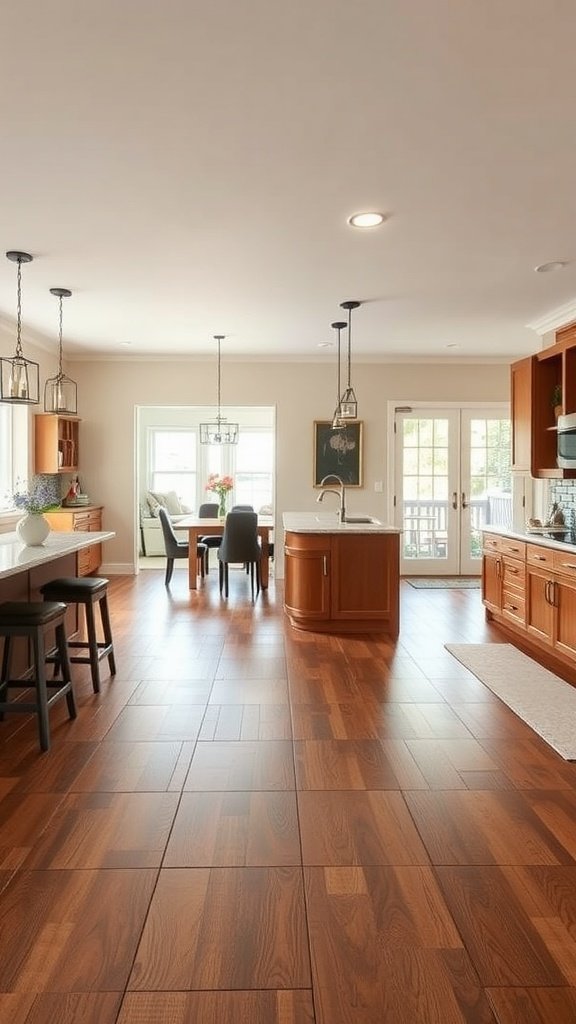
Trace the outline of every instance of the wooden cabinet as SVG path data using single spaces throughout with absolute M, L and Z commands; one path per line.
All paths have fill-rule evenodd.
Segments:
M 284 583 L 285 609 L 293 626 L 303 629 L 330 632 L 385 632 L 397 637 L 399 628 L 399 535 L 376 533 L 366 534 L 344 533 L 300 533 L 288 531 L 285 540 L 285 578 Z
M 576 675 L 576 553 L 555 548 L 520 541 L 493 534 L 483 534 L 483 600 L 488 616 L 516 636 L 519 642 L 554 670 L 560 664 Z
M 78 470 L 78 440 L 80 420 L 76 417 L 62 416 L 55 414 L 36 414 L 35 419 L 35 449 L 34 472 L 40 474 L 68 473 Z
M 102 528 L 102 506 L 84 506 L 80 508 L 65 508 L 44 514 L 52 529 L 62 531 L 99 532 Z M 86 576 L 97 571 L 101 563 L 102 557 L 102 551 L 101 544 L 96 544 L 77 552 L 77 576 Z
M 529 357 L 511 365 L 511 409 L 512 431 L 512 470 L 517 471 L 530 471 L 532 467 L 532 400 L 533 358 Z

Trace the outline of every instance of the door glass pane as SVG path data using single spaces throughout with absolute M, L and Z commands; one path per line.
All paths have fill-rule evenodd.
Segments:
M 470 557 L 481 559 L 481 530 L 486 523 L 512 528 L 511 425 L 509 419 L 499 418 L 477 418 L 470 421 L 470 465 L 471 469 L 470 482 Z
M 444 560 L 447 556 L 446 516 L 448 505 L 448 454 L 449 422 L 445 417 L 431 418 L 405 417 L 402 422 L 403 460 L 403 481 L 402 485 L 403 505 L 403 558 L 414 561 L 436 559 Z

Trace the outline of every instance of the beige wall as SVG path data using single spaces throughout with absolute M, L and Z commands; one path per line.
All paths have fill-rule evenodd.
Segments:
M 79 414 L 82 419 L 80 439 L 80 482 L 92 499 L 105 505 L 105 527 L 115 530 L 117 537 L 105 546 L 105 559 L 110 571 L 128 571 L 134 561 L 137 506 L 136 484 L 135 407 L 146 405 L 205 405 L 215 394 L 214 365 L 210 362 L 171 361 L 110 361 L 75 363 L 68 370 L 78 383 Z M 313 420 L 331 418 L 335 401 L 335 372 L 332 363 L 233 363 L 225 361 L 222 378 L 222 396 L 224 405 L 263 405 L 277 407 L 277 478 L 276 507 L 278 524 L 283 510 L 311 510 L 317 494 L 312 485 L 313 457 Z M 387 429 L 387 401 L 490 402 L 509 400 L 509 370 L 506 364 L 359 364 L 354 367 L 353 381 L 359 402 L 359 417 L 364 423 L 364 487 L 349 492 L 349 510 L 386 516 L 387 494 L 374 492 L 374 481 L 382 480 L 386 489 Z

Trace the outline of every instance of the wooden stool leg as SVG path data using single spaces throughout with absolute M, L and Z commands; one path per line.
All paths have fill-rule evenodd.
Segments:
M 58 651 L 63 683 L 68 685 L 69 689 L 66 695 L 66 700 L 70 718 L 74 720 L 77 716 L 74 693 L 72 687 L 71 672 L 65 628 L 64 623 L 56 627 L 56 640 Z
M 87 634 L 93 690 L 96 693 L 100 692 L 99 659 L 99 655 L 97 643 L 96 629 L 93 605 L 90 601 L 85 604 L 85 610 Z
M 50 737 L 45 666 L 45 653 L 44 638 L 40 636 L 40 631 L 36 630 L 33 637 L 33 650 L 38 720 L 40 744 L 42 750 L 46 752 L 50 749 Z
M 112 675 L 116 675 L 116 668 L 114 651 L 108 604 L 107 599 L 107 593 L 101 598 L 99 604 L 105 644 L 111 648 L 108 657 L 110 672 Z

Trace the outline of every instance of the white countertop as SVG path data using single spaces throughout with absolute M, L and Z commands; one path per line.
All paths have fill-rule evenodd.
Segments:
M 495 525 L 485 525 L 481 527 L 482 532 L 495 534 L 513 539 L 522 541 L 560 550 L 576 552 L 576 544 L 568 543 L 555 538 L 552 536 L 547 536 L 540 533 L 533 533 L 525 531 L 518 531 Z
M 15 532 L 0 534 L 0 579 L 12 576 L 35 567 L 115 537 L 115 533 L 110 531 L 92 532 L 65 532 L 51 531 L 44 543 L 38 546 L 25 546 Z
M 398 528 L 386 525 L 379 522 L 373 523 L 340 523 L 336 512 L 317 513 L 313 512 L 284 512 L 283 517 L 283 526 L 286 531 L 297 533 L 325 533 L 329 534 L 342 533 L 373 534 L 399 534 L 403 531 Z

